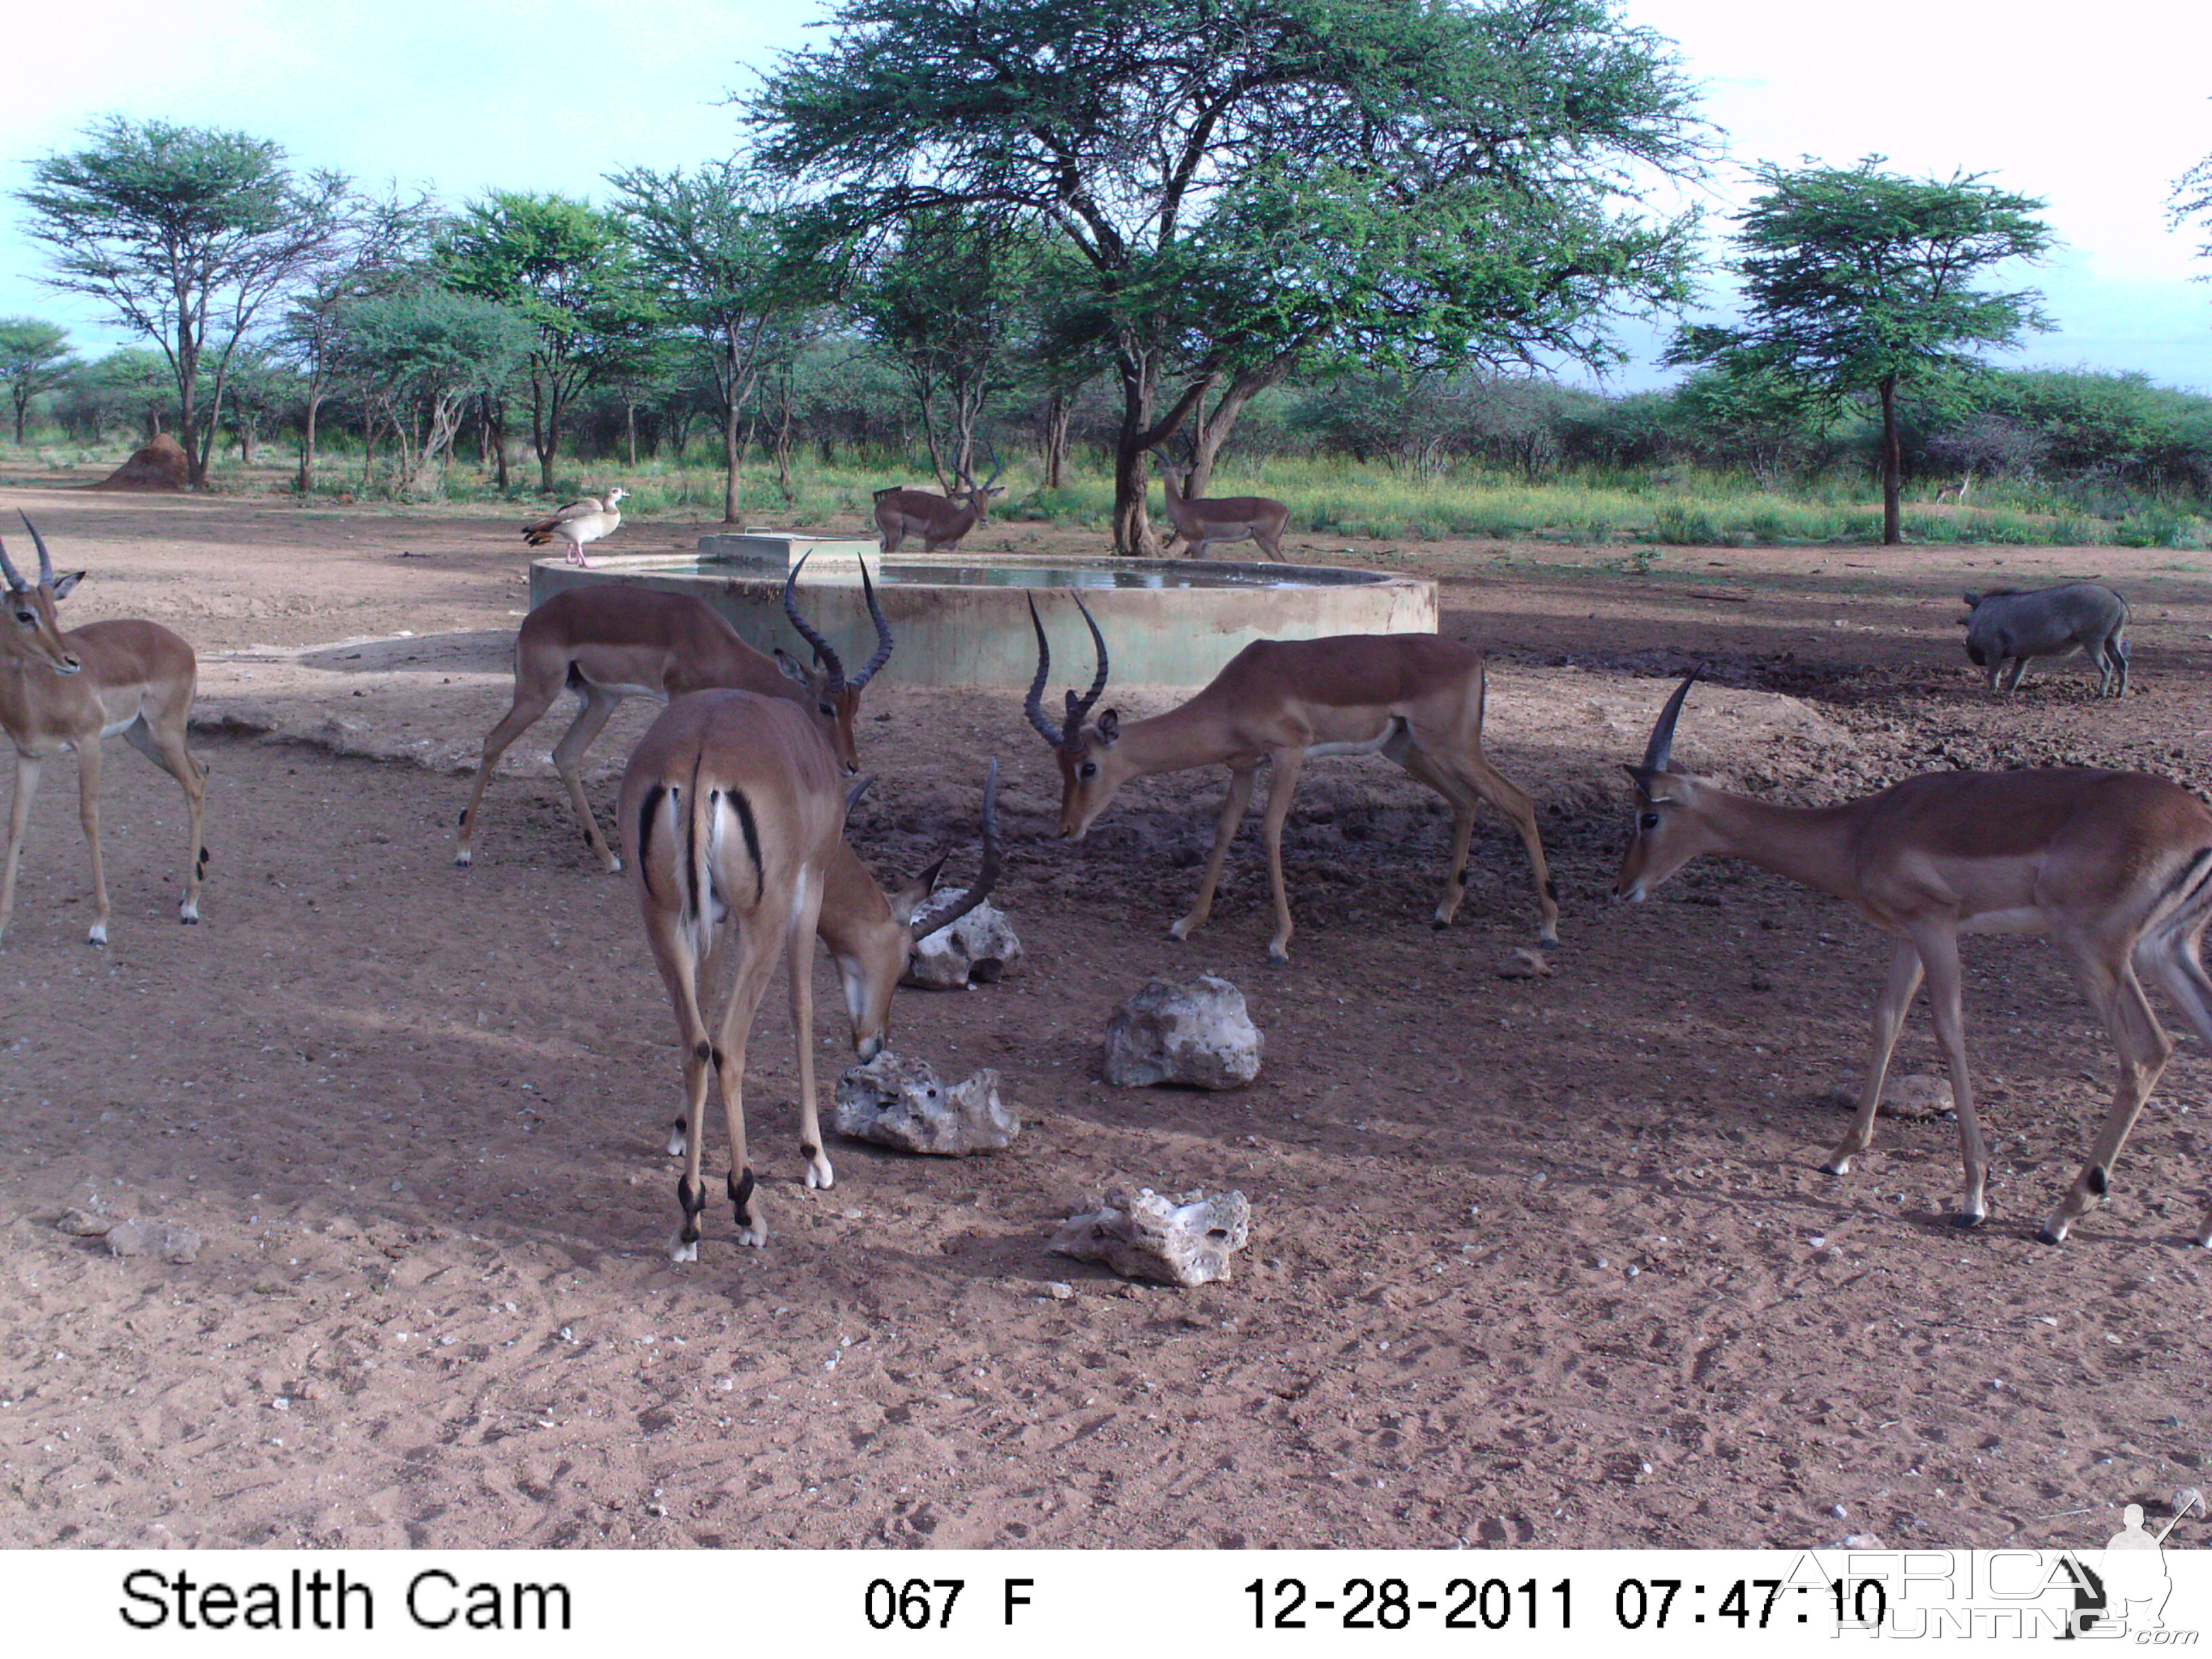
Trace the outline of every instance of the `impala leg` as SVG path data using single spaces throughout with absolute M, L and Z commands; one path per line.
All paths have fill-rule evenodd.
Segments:
M 557 675 L 526 674 L 519 665 L 512 708 L 487 735 L 470 801 L 459 817 L 455 864 L 466 868 L 471 862 L 474 834 L 483 799 L 500 758 L 516 738 L 543 718 L 564 685 L 567 669 L 565 663 Z
M 2148 1005 L 2129 958 L 2122 956 L 2116 973 L 2106 958 L 2083 944 L 2069 950 L 2085 991 L 2103 1018 L 2118 1048 L 2119 1063 L 2112 1106 L 2086 1162 L 2064 1198 L 2039 1230 L 2038 1238 L 2049 1244 L 2063 1243 L 2072 1224 L 2107 1194 L 2114 1163 L 2171 1054 L 2173 1047 Z
M 1279 547 L 1280 526 L 1270 531 L 1255 531 L 1253 539 L 1271 560 L 1279 562 L 1284 561 Z
M 732 1204 L 740 1245 L 763 1248 L 769 1237 L 763 1208 L 749 1155 L 743 1104 L 743 1075 L 751 1027 L 777 960 L 763 945 L 790 923 L 789 915 L 777 918 L 764 906 L 741 931 L 739 958 L 730 999 L 721 1020 L 719 1044 L 712 1051 L 732 1147 L 726 1191 Z M 802 1049 L 811 1047 L 811 1033 L 802 1039 Z
M 583 827 L 587 845 L 610 873 L 619 873 L 623 866 L 621 859 L 603 839 L 583 787 L 580 768 L 583 754 L 603 730 L 623 698 L 600 686 L 586 685 L 582 708 L 554 750 L 552 758 Z
M 0 936 L 3 936 L 13 911 L 18 866 L 31 808 L 41 777 L 43 759 L 18 753 L 4 869 L 0 872 Z
M 2014 659 L 2010 675 L 2003 689 L 2008 693 L 2016 689 L 2021 684 L 2028 667 L 2029 659 L 2024 656 Z
M 812 975 L 814 947 L 822 897 L 819 884 L 810 881 L 794 915 L 787 942 L 787 971 L 793 1027 L 797 1047 L 800 1102 L 801 1151 L 807 1161 L 806 1186 L 826 1190 L 834 1185 L 834 1171 L 827 1157 L 818 1124 L 816 1068 L 812 1041 Z
M 205 768 L 188 752 L 181 720 L 173 730 L 152 728 L 143 717 L 124 730 L 125 740 L 178 781 L 186 798 L 189 830 L 185 891 L 180 906 L 180 921 L 193 926 L 199 921 L 198 899 L 207 855 L 204 840 L 204 806 Z
M 1288 963 L 1287 949 L 1293 930 L 1280 854 L 1281 835 L 1304 761 L 1304 749 L 1277 750 L 1273 755 L 1269 792 L 1261 823 L 1277 927 L 1268 947 L 1268 960 L 1274 965 Z
M 2162 936 L 2149 937 L 2138 945 L 2135 960 L 2139 973 L 2148 973 L 2201 1042 L 2212 1048 L 2212 978 L 2209 978 L 2201 961 L 2199 937 L 2204 927 L 2202 918 L 2192 926 L 2185 923 Z M 2208 1212 L 2194 1237 L 2197 1243 L 2212 1249 L 2212 1212 Z
M 1232 765 L 1231 781 L 1218 823 L 1216 836 L 1196 898 L 1190 910 L 1170 927 L 1170 937 L 1181 942 L 1207 919 L 1217 884 L 1230 846 L 1248 805 L 1255 780 L 1257 762 L 1239 767 Z
M 1851 1158 L 1869 1146 L 1881 1096 L 1902 1021 L 1923 975 L 1919 953 L 1909 938 L 1895 940 L 1888 975 L 1875 1006 L 1859 1104 L 1849 1127 L 1822 1168 L 1828 1174 L 1840 1176 L 1849 1172 Z
M 88 849 L 94 900 L 94 915 L 88 936 L 88 944 L 101 946 L 106 945 L 110 904 L 104 878 L 104 863 L 100 848 L 98 794 L 102 771 L 102 752 L 97 735 L 81 742 L 77 746 L 80 781 L 80 816 Z
M 704 1110 L 708 1083 L 708 1068 L 714 1056 L 698 1003 L 698 966 L 678 917 L 646 907 L 645 920 L 648 942 L 669 994 L 684 1052 L 684 1107 L 671 1139 L 670 1152 L 685 1158 L 678 1185 L 681 1226 L 670 1245 L 671 1261 L 683 1262 L 698 1260 L 699 1217 L 706 1206 L 702 1175 Z
M 1985 1218 L 1986 1150 L 1975 1111 L 1963 1035 L 1960 972 L 1955 931 L 1947 928 L 1924 930 L 1912 939 L 1926 973 L 1936 1034 L 1948 1061 L 1960 1132 L 1964 1173 L 1964 1194 L 1961 1207 L 1954 1218 L 1962 1226 L 1974 1226 Z
M 1556 887 L 1550 875 L 1531 797 L 1478 754 L 1460 757 L 1459 764 L 1471 787 L 1510 821 L 1519 833 L 1534 874 L 1540 910 L 1540 945 L 1556 947 L 1559 908 Z M 1464 851 L 1462 848 L 1462 883 Z

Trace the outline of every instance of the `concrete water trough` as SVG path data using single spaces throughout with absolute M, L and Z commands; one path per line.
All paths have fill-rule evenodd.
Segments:
M 1340 634 L 1437 631 L 1436 585 L 1428 579 L 1343 568 L 1233 562 L 899 553 L 881 558 L 875 541 L 750 532 L 702 537 L 699 556 L 596 556 L 587 569 L 551 557 L 533 562 L 529 578 L 532 606 L 568 587 L 620 582 L 696 596 L 715 608 L 757 648 L 804 652 L 781 610 L 786 574 L 811 551 L 798 591 L 802 611 L 849 663 L 865 662 L 876 647 L 858 575 L 864 557 L 897 645 L 882 678 L 910 684 L 1027 688 L 1037 663 L 1026 599 L 1035 597 L 1054 647 L 1056 673 L 1085 679 L 1092 662 L 1090 640 L 1066 590 L 1078 590 L 1108 640 L 1115 683 L 1202 685 L 1247 644 L 1261 638 L 1300 639 Z

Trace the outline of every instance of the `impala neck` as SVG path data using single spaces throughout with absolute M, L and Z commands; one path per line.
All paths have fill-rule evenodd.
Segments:
M 1781 805 L 1707 787 L 1700 790 L 1696 807 L 1704 852 L 1739 858 L 1802 884 L 1843 898 L 1857 891 L 1850 848 L 1863 813 L 1862 800 L 1814 809 Z
M 1140 778 L 1222 762 L 1228 758 L 1219 742 L 1220 722 L 1208 718 L 1201 696 L 1169 712 L 1123 726 L 1110 751 L 1125 779 Z

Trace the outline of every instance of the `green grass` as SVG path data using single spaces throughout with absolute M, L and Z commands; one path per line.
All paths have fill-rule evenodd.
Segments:
M 1234 457 L 1215 473 L 1211 493 L 1266 495 L 1287 503 L 1291 534 L 1419 544 L 1449 538 L 1642 546 L 1878 545 L 1883 527 L 1879 493 L 1869 482 L 1825 478 L 1781 490 L 1745 478 L 1670 468 L 1645 474 L 1584 471 L 1533 483 L 1514 476 L 1467 467 L 1427 481 L 1341 457 L 1278 458 L 1245 463 Z M 1903 508 L 1907 540 L 1925 544 L 2100 545 L 2193 550 L 2212 546 L 2212 521 L 2181 505 L 2138 501 L 2119 517 L 2100 517 L 2071 506 L 2044 484 L 1992 480 L 1978 486 L 1972 506 L 1936 511 L 1916 486 Z M 811 447 L 794 457 L 790 498 L 777 487 L 773 468 L 756 453 L 747 458 L 743 514 L 749 523 L 819 524 L 838 515 L 866 520 L 876 489 L 889 483 L 926 483 L 926 468 L 860 456 L 824 464 Z M 723 479 L 716 447 L 697 442 L 685 459 L 640 464 L 566 462 L 556 472 L 555 496 L 570 499 L 618 482 L 629 492 L 623 511 L 636 519 L 720 517 Z M 1045 490 L 1034 459 L 1011 454 L 994 520 L 1057 524 L 1105 533 L 1112 519 L 1111 474 L 1093 462 L 1072 471 L 1060 489 Z M 0 445 L 0 475 L 30 480 L 102 471 L 124 459 L 129 446 Z M 515 470 L 503 495 L 470 459 L 451 467 L 441 501 L 532 507 L 544 501 L 534 462 Z M 251 472 L 221 457 L 210 477 L 214 489 L 267 494 L 294 465 L 289 447 L 272 441 Z M 318 495 L 392 499 L 377 487 L 364 489 L 359 449 L 341 439 L 319 458 Z

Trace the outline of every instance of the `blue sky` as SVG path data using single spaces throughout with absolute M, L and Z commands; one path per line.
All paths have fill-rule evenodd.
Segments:
M 2191 252 L 2207 236 L 2167 230 L 2163 209 L 2173 179 L 2212 149 L 2212 7 L 2199 0 L 2119 0 L 2064 13 L 1963 0 L 1863 0 L 1844 8 L 1750 0 L 1627 0 L 1630 18 L 1676 40 L 1736 161 L 1699 192 L 1717 233 L 1748 197 L 1743 168 L 1760 159 L 1847 163 L 1874 151 L 1914 175 L 1986 173 L 1999 186 L 2043 198 L 2063 245 L 2045 264 L 2000 279 L 2040 288 L 2059 327 L 2007 362 L 2144 371 L 2157 381 L 2212 392 L 2212 285 L 2191 279 L 2212 269 Z M 72 144 L 88 122 L 106 112 L 236 128 L 280 140 L 297 162 L 430 185 L 455 204 L 492 186 L 599 194 L 604 173 L 637 164 L 665 167 L 731 153 L 739 135 L 726 96 L 778 49 L 803 44 L 823 7 L 670 1 L 628 8 L 552 0 L 328 6 L 308 0 L 230 0 L 201 9 L 164 0 L 106 0 L 95 9 L 44 8 L 10 24 L 11 85 L 0 105 L 0 191 L 21 188 L 32 160 Z M 123 338 L 91 308 L 37 286 L 38 258 L 11 201 L 1 209 L 0 311 L 62 320 L 94 352 Z M 1633 337 L 1639 359 L 1613 382 L 1630 390 L 1666 379 L 1650 363 L 1663 330 Z

